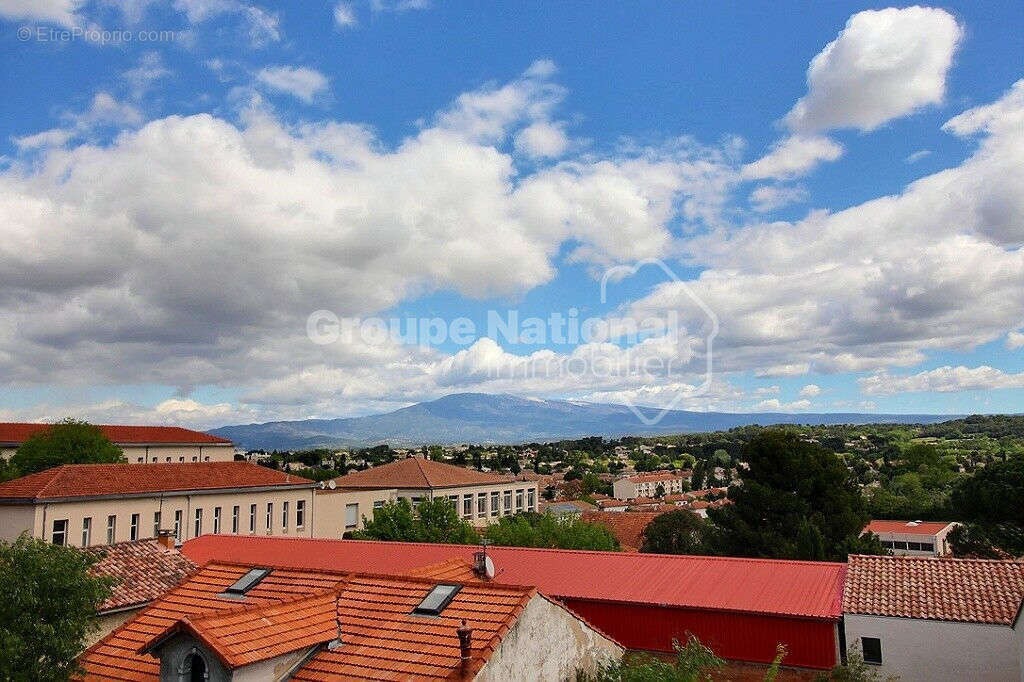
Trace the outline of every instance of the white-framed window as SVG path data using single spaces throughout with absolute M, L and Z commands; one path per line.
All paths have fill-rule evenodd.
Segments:
M 524 490 L 520 489 L 516 491 L 516 511 L 518 512 L 523 510 L 524 496 Z
M 477 493 L 477 515 L 483 517 L 481 516 L 486 516 L 487 508 L 487 493 Z
M 505 490 L 503 496 L 503 507 L 506 514 L 510 514 L 512 511 L 512 490 Z
M 116 515 L 109 515 L 107 519 L 107 544 L 114 544 L 116 540 Z
M 155 511 L 153 518 L 153 536 L 154 538 L 158 537 L 161 529 L 162 514 L 161 511 Z
M 202 534 L 203 508 L 195 508 L 194 527 L 194 533 L 193 537 L 198 537 Z
M 373 508 L 375 509 L 379 509 L 383 507 L 386 501 L 382 500 L 375 500 L 373 504 Z
M 490 515 L 495 516 L 499 515 L 500 509 L 500 494 L 497 490 L 490 493 Z
M 91 517 L 83 517 L 82 532 L 82 547 L 89 547 L 91 544 Z
M 410 498 L 410 502 L 413 509 L 415 509 L 420 505 L 422 498 L 418 496 L 415 496 Z
M 463 494 L 463 516 L 469 519 L 472 515 L 473 494 Z
M 68 525 L 69 521 L 66 518 L 61 520 L 54 520 L 53 525 L 51 539 L 53 545 L 64 546 L 68 544 Z
M 180 542 L 182 539 L 182 534 L 183 514 L 182 510 L 176 510 L 174 513 L 174 525 L 173 530 L 176 541 Z
M 289 518 L 289 502 L 285 500 L 282 504 L 282 526 L 283 532 L 287 532 L 288 528 Z
M 213 522 L 213 533 L 218 535 L 221 531 L 221 507 L 214 507 Z
M 529 511 L 536 511 L 536 491 L 533 489 L 529 489 L 527 492 L 527 507 Z
M 139 531 L 140 515 L 137 513 L 130 515 L 130 534 L 129 538 L 132 542 L 138 540 L 139 535 Z
M 345 511 L 345 530 L 353 530 L 358 526 L 359 514 L 358 507 L 358 503 L 353 503 L 349 504 L 346 504 Z
M 266 512 L 266 533 L 269 534 L 272 532 L 273 508 L 273 503 L 267 503 Z
M 239 524 L 240 508 L 238 505 L 234 505 L 232 511 L 232 534 L 237 534 L 239 529 Z
M 249 525 L 249 533 L 255 533 L 256 528 L 257 504 L 250 504 Z
M 304 528 L 305 522 L 305 500 L 296 500 L 296 528 L 299 529 Z

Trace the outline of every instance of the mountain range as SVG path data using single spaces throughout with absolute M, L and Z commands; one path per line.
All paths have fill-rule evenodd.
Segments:
M 549 441 L 590 436 L 618 437 L 713 431 L 748 425 L 797 424 L 934 423 L 956 419 L 959 415 L 834 413 L 745 413 L 670 411 L 655 425 L 645 425 L 628 406 L 476 393 L 459 393 L 381 414 L 346 418 L 297 420 L 225 426 L 211 430 L 212 434 L 230 439 L 241 447 L 249 449 L 305 449 L 319 447 L 364 447 L 384 443 L 397 447 L 457 443 L 508 444 Z M 653 416 L 659 411 L 642 407 L 643 414 Z

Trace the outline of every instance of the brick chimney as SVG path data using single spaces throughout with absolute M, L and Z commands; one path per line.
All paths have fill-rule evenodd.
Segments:
M 161 529 L 158 534 L 157 539 L 158 543 L 168 549 L 175 549 L 175 539 L 170 530 Z
M 472 628 L 468 627 L 464 618 L 461 625 L 457 630 L 460 648 L 460 671 L 463 677 L 470 675 L 470 665 L 472 657 L 471 651 L 472 635 Z

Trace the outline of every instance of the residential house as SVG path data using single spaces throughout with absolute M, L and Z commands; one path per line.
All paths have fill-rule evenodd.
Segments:
M 204 433 L 179 427 L 154 426 L 97 425 L 99 429 L 109 440 L 122 449 L 127 462 L 140 463 L 230 462 L 234 460 L 235 448 L 230 440 Z M 51 424 L 23 423 L 0 423 L 0 457 L 8 458 L 13 455 L 20 445 L 32 435 L 49 428 Z
M 890 549 L 895 555 L 922 556 L 944 556 L 950 554 L 950 549 L 947 536 L 958 524 L 951 522 L 872 520 L 864 529 L 865 533 L 871 532 L 877 535 L 885 548 Z
M 159 537 L 160 530 L 169 530 L 178 543 L 207 533 L 245 535 L 313 535 L 313 481 L 247 462 L 202 462 L 178 464 L 91 464 L 63 465 L 0 484 L 0 539 L 13 540 L 22 532 L 61 545 L 87 547 Z

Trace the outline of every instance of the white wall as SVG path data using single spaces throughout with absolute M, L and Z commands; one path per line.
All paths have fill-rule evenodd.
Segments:
M 844 618 L 848 651 L 861 651 L 859 639 L 863 637 L 877 637 L 881 640 L 882 665 L 877 668 L 881 677 L 896 675 L 901 682 L 958 682 L 965 680 L 996 682 L 1018 682 L 1024 679 L 1021 668 L 1021 634 L 1008 626 L 1001 626 L 846 614 Z

